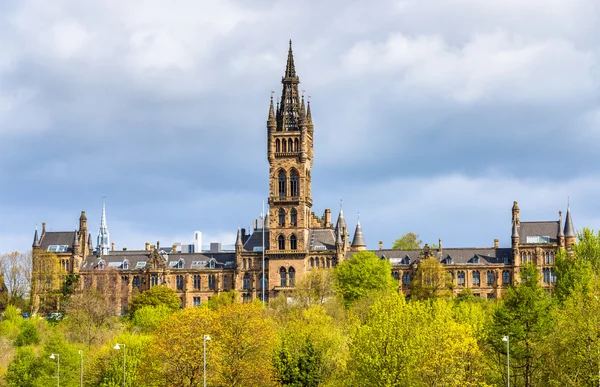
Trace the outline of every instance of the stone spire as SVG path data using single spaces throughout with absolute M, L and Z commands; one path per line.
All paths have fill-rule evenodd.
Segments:
M 310 125 L 312 125 L 312 118 L 310 104 L 310 95 L 307 102 L 307 110 L 306 115 L 307 123 Z
M 343 245 L 342 236 L 341 237 L 342 231 L 340 227 L 339 222 L 338 220 L 338 224 L 336 226 L 336 246 L 340 246 Z
M 34 235 L 34 239 L 32 245 L 33 248 L 39 248 L 40 246 L 40 242 L 38 234 L 37 225 L 35 231 Z
M 74 238 L 72 244 L 73 247 L 78 246 L 80 246 L 78 235 L 78 231 L 76 229 L 74 233 Z
M 276 125 L 276 120 L 274 107 L 273 100 L 273 94 L 272 92 L 270 100 L 270 104 L 268 116 L 267 125 L 269 128 L 273 126 L 274 128 Z
M 298 87 L 300 82 L 295 70 L 292 48 L 290 39 L 290 44 L 288 54 L 288 58 L 284 77 L 282 77 L 282 86 L 283 84 L 281 99 L 278 110 L 276 119 L 277 121 L 277 131 L 299 131 L 300 109 L 301 111 Z
M 567 211 L 566 217 L 565 221 L 564 232 L 565 237 L 570 238 L 575 238 L 576 236 L 575 231 L 572 220 L 570 210 L 570 206 L 568 206 Z
M 558 235 L 557 235 L 559 247 L 564 248 L 565 240 L 565 236 L 563 231 L 562 222 L 562 211 L 559 211 L 559 218 L 558 231 Z
M 513 220 L 512 234 L 511 237 L 514 238 L 519 238 L 519 235 L 517 225 L 517 221 L 515 220 Z
M 105 201 L 103 200 L 102 214 L 101 219 L 101 223 L 97 240 L 98 249 L 99 255 L 107 255 L 110 250 L 110 239 L 106 221 L 106 214 Z
M 236 251 L 241 250 L 243 246 L 242 236 L 240 226 L 238 225 L 237 235 L 236 239 L 235 246 Z
M 90 232 L 88 235 L 88 249 L 90 254 L 94 253 L 93 252 L 93 247 L 92 236 Z
M 360 220 L 358 220 L 357 223 L 354 236 L 351 247 L 354 249 L 358 250 L 362 250 L 366 249 L 366 245 L 360 223 Z

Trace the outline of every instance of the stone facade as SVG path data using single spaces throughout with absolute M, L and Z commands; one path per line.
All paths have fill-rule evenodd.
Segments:
M 298 90 L 299 83 L 290 42 L 285 73 L 282 79 L 281 99 L 275 104 L 272 95 L 267 120 L 267 157 L 269 164 L 269 208 L 266 218 L 247 235 L 245 230 L 239 229 L 234 251 L 210 253 L 179 253 L 175 247 L 165 248 L 147 243 L 141 251 L 107 251 L 106 247 L 94 250 L 85 212 L 81 213 L 78 232 L 46 232 L 44 223 L 41 235 L 35 234 L 33 246 L 33 271 L 43 273 L 41 262 L 45 251 L 56 253 L 63 280 L 68 274 L 79 275 L 78 289 L 94 289 L 106 295 L 118 313 L 124 313 L 132 297 L 156 285 L 167 285 L 179 295 L 183 307 L 199 305 L 220 292 L 236 290 L 244 301 L 261 297 L 265 286 L 265 301 L 283 291 L 291 289 L 308 272 L 317 268 L 331 268 L 366 247 L 360 222 L 356 227 L 352 241 L 341 207 L 335 226 L 332 222 L 330 208 L 319 217 L 312 212 L 311 175 L 314 154 L 313 125 L 310 104 Z M 558 221 L 540 222 L 521 222 L 519 208 L 516 201 L 513 206 L 511 248 L 499 248 L 496 239 L 492 248 L 443 248 L 441 239 L 437 249 L 424 248 L 419 250 L 400 251 L 379 249 L 372 251 L 382 258 L 390 260 L 400 290 L 406 293 L 420 261 L 427 257 L 435 257 L 452 273 L 455 293 L 465 288 L 482 297 L 497 298 L 510 285 L 519 280 L 520 266 L 527 261 L 535 262 L 540 271 L 542 284 L 551 289 L 554 279 L 554 257 L 559 249 L 569 249 L 576 240 L 569 210 L 563 231 L 561 214 Z M 59 286 L 61 281 L 47 282 L 41 275 L 31 283 L 35 306 Z M 103 226 L 107 224 L 103 207 Z M 265 277 L 262 281 L 263 261 Z

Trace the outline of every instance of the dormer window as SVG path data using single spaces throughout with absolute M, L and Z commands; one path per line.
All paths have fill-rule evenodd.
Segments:
M 212 257 L 209 261 L 209 268 L 215 268 L 216 260 L 213 258 Z
M 504 264 L 510 264 L 510 258 L 508 256 L 504 256 L 503 261 Z
M 479 262 L 479 258 L 476 254 L 472 259 L 472 263 L 474 264 L 478 264 Z
M 129 263 L 127 259 L 125 259 L 122 264 L 122 269 L 124 270 L 128 270 L 129 268 Z
M 401 264 L 406 265 L 408 265 L 410 262 L 410 260 L 408 256 L 407 256 L 402 259 Z
M 183 269 L 184 267 L 184 263 L 183 259 L 179 259 L 179 260 L 176 267 L 178 268 L 176 269 Z
M 105 264 L 103 260 L 100 260 L 98 264 L 98 268 L 99 270 L 103 270 L 105 266 Z

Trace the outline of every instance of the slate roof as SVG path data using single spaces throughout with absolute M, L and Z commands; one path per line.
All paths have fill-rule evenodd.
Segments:
M 335 233 L 333 229 L 314 229 L 310 230 L 309 239 L 309 250 L 313 251 L 328 250 L 335 250 L 335 245 L 336 237 Z
M 45 232 L 42 236 L 40 242 L 40 246 L 41 250 L 47 250 L 49 246 L 54 245 L 68 245 L 68 252 L 72 251 L 72 245 L 75 235 L 75 230 L 70 232 Z
M 263 245 L 262 230 L 253 232 L 243 246 L 245 251 L 254 251 L 256 247 L 261 248 L 256 250 L 256 251 L 260 251 Z M 264 230 L 264 239 L 265 251 L 269 250 L 269 230 Z
M 527 237 L 536 236 L 546 236 L 550 238 L 550 243 L 556 243 L 559 232 L 560 225 L 558 221 L 538 221 L 536 222 L 521 222 L 518 228 L 519 235 L 520 239 L 519 240 L 520 244 L 527 243 Z
M 210 269 L 210 261 L 214 260 L 214 269 L 235 268 L 235 253 L 229 252 L 223 252 L 221 253 L 178 253 L 166 255 L 169 268 L 174 271 L 188 269 Z M 129 270 L 140 269 L 144 269 L 150 255 L 150 251 L 142 250 L 137 251 L 112 251 L 102 257 L 92 256 L 87 257 L 80 267 L 81 270 L 93 270 L 97 268 L 98 264 L 101 260 L 105 262 L 106 267 L 113 267 L 119 269 L 123 269 L 122 264 L 126 259 L 129 264 Z M 176 267 L 180 259 L 183 263 L 183 267 Z
M 512 262 L 512 248 L 445 248 L 440 252 L 433 248 L 431 252 L 440 262 L 450 265 L 463 265 L 467 264 L 480 265 L 491 265 L 504 264 L 504 257 L 508 258 L 508 263 Z M 392 265 L 410 265 L 417 261 L 422 252 L 422 249 L 416 250 L 397 250 L 388 249 L 384 250 L 372 250 L 373 253 L 382 258 L 389 259 Z M 346 259 L 350 258 L 356 252 L 347 252 Z

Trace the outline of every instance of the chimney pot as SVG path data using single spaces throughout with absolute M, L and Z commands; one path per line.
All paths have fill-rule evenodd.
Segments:
M 442 240 L 443 239 L 439 238 L 438 249 L 438 251 L 442 251 Z
M 145 242 L 145 249 L 146 251 L 150 250 L 150 244 L 149 242 Z
M 379 250 L 382 250 L 383 248 L 383 241 L 380 240 L 379 243 Z
M 494 239 L 494 248 L 497 249 L 498 249 L 499 245 L 499 239 L 495 238 L 497 239 Z
M 46 232 L 46 223 L 44 222 L 42 222 L 42 234 Z
M 114 251 L 115 249 L 115 244 L 113 241 L 111 244 L 111 250 Z

